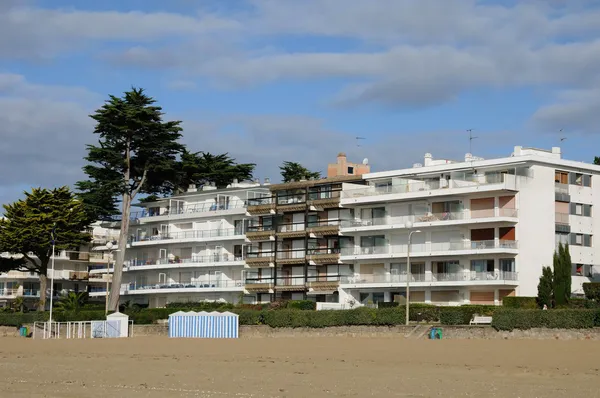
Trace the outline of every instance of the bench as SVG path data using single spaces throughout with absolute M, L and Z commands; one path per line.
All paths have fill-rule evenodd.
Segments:
M 491 325 L 492 321 L 492 317 L 490 316 L 478 316 L 476 314 L 470 322 L 470 325 Z

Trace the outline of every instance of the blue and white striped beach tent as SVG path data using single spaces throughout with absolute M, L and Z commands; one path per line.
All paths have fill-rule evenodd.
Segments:
M 192 311 L 188 312 L 180 312 L 172 313 L 169 317 L 169 337 L 200 338 L 239 338 L 239 318 L 237 314 L 226 312 L 221 313 L 217 312 L 212 312 L 208 313 L 203 311 L 196 313 Z

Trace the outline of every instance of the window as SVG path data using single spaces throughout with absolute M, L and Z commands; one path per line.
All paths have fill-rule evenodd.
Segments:
M 494 272 L 494 260 L 492 259 L 483 259 L 481 260 L 471 260 L 471 271 L 474 272 L 478 273 L 489 272 Z
M 509 259 L 500 259 L 500 271 L 503 272 L 515 272 L 515 260 L 516 259 L 513 258 Z
M 574 233 L 570 234 L 570 243 L 571 245 L 575 245 L 587 247 L 592 247 L 592 235 L 586 234 L 577 234 Z
M 591 185 L 591 175 L 579 173 L 570 173 L 569 176 L 569 182 L 570 184 L 588 187 L 592 186 Z
M 573 276 L 581 276 L 593 278 L 593 267 L 592 265 L 582 264 L 574 264 L 573 267 L 574 271 Z
M 583 205 L 581 204 L 575 204 L 575 215 L 583 215 Z
M 354 167 L 350 166 L 348 168 L 348 174 L 354 174 Z
M 457 273 L 461 271 L 459 261 L 455 260 L 454 261 L 450 261 L 434 262 L 432 265 L 433 272 L 436 273 L 440 274 L 447 273 Z M 412 265 L 411 268 L 412 270 Z
M 555 174 L 555 183 L 566 184 L 568 184 L 568 173 L 566 172 L 556 171 Z

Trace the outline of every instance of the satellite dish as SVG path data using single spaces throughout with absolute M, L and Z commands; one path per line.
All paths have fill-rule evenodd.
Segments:
M 368 165 L 368 158 L 364 158 L 362 162 L 363 165 Z

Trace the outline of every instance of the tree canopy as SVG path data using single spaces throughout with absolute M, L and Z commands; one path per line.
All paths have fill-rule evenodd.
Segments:
M 283 182 L 298 181 L 304 179 L 308 180 L 312 178 L 317 179 L 321 178 L 321 173 L 317 171 L 311 171 L 297 162 L 284 161 L 280 167 L 280 171 L 283 181 Z
M 539 280 L 537 302 L 541 309 L 545 304 L 548 308 L 552 308 L 553 304 L 554 293 L 553 288 L 553 273 L 551 267 L 543 267 L 542 271 L 542 275 Z
M 177 157 L 183 150 L 183 145 L 179 143 L 182 129 L 179 121 L 163 121 L 162 108 L 155 105 L 155 100 L 144 93 L 143 89 L 133 88 L 121 97 L 112 96 L 90 117 L 97 122 L 93 133 L 98 135 L 98 145 L 88 145 L 85 160 L 89 163 L 83 167 L 88 179 L 78 183 L 78 188 L 82 190 L 81 197 L 88 207 L 90 215 L 96 208 L 99 213 L 109 213 L 115 210 L 119 194 L 122 209 L 121 228 L 110 297 L 110 309 L 115 311 L 118 307 L 123 264 L 125 253 L 131 206 L 134 199 L 140 194 L 151 195 L 165 193 L 172 189 L 172 182 L 177 172 Z M 107 204 L 102 203 L 110 198 Z
M 52 254 L 52 248 L 53 236 L 56 250 L 78 250 L 81 245 L 90 241 L 91 237 L 85 230 L 89 226 L 83 203 L 76 199 L 67 186 L 51 190 L 39 188 L 35 188 L 29 193 L 25 191 L 25 198 L 4 206 L 5 218 L 0 221 L 0 251 L 10 253 L 17 258 L 0 260 L 1 271 L 7 271 L 11 269 L 34 272 L 40 276 L 40 309 L 44 309 L 46 294 L 46 278 L 48 274 L 48 267 Z

